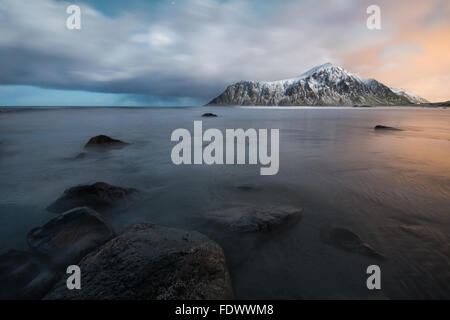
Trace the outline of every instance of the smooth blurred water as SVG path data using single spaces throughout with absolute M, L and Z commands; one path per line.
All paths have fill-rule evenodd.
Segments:
M 237 298 L 272 298 L 279 299 L 320 298 L 450 298 L 450 109 L 390 108 L 365 109 L 347 108 L 199 108 L 119 108 L 3 109 L 0 115 L 0 253 L 12 248 L 25 249 L 27 231 L 55 216 L 44 209 L 67 188 L 75 185 L 103 181 L 115 185 L 138 188 L 141 192 L 139 199 L 125 212 L 112 218 L 119 229 L 133 223 L 146 221 L 203 232 L 215 240 L 224 248 Z M 259 176 L 259 165 L 174 166 L 170 157 L 172 146 L 170 135 L 175 128 L 186 128 L 193 132 L 193 120 L 202 120 L 204 131 L 208 128 L 280 128 L 280 172 L 274 176 Z M 203 217 L 210 211 L 239 204 L 251 204 L 261 206 L 287 204 L 303 207 L 303 219 L 295 225 L 269 234 L 227 234 L 210 225 Z M 320 242 L 320 230 L 330 227 L 347 227 L 387 257 L 384 262 L 333 248 Z M 89 154 L 80 160 L 76 158 L 89 138 L 100 133 L 132 143 L 124 149 Z M 382 272 L 382 291 L 369 291 L 366 287 L 366 267 L 372 264 L 380 265 Z M 373 127 L 377 124 L 399 127 L 404 131 L 374 132 Z M 200 118 L 203 112 L 215 112 L 218 118 Z M 243 185 L 254 186 L 249 189 L 237 188 Z

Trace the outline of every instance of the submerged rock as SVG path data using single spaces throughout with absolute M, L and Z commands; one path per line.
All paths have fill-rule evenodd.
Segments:
M 40 299 L 48 292 L 58 279 L 57 274 L 45 264 L 41 262 L 38 258 L 27 252 L 15 250 L 11 250 L 6 253 L 0 255 L 0 300 L 11 299 Z
M 61 279 L 52 291 L 46 295 L 45 299 L 179 299 L 185 300 L 208 299 L 225 299 L 232 298 L 232 289 L 223 251 L 216 243 L 198 232 L 161 227 L 152 224 L 145 223 L 132 226 L 123 233 L 87 255 L 79 264 L 82 273 L 83 285 L 82 290 L 66 290 L 66 279 Z
M 381 125 L 376 125 L 374 128 L 374 130 L 390 130 L 399 131 L 402 130 L 397 128 Z
M 205 113 L 201 116 L 204 117 L 217 117 L 217 115 L 212 113 Z
M 81 207 L 70 210 L 51 220 L 41 227 L 35 228 L 30 231 L 27 236 L 27 241 L 29 246 L 32 251 L 48 259 L 53 265 L 60 266 L 66 266 L 77 262 L 88 253 L 99 246 L 103 244 L 114 236 L 114 231 L 102 217 L 98 213 L 87 207 Z
M 120 148 L 124 147 L 129 144 L 120 140 L 114 139 L 105 135 L 99 135 L 94 137 L 93 137 L 86 143 L 85 148 Z
M 241 206 L 210 212 L 206 218 L 223 227 L 228 231 L 235 232 L 264 232 L 269 231 L 287 223 L 301 218 L 303 209 L 289 206 L 275 206 L 263 207 Z
M 83 185 L 70 188 L 64 191 L 64 194 L 49 206 L 47 210 L 57 213 L 61 213 L 76 207 L 80 207 L 84 206 L 89 207 L 97 211 L 101 212 L 118 207 L 125 206 L 132 200 L 132 195 L 138 192 L 133 188 L 124 188 L 116 186 L 113 186 L 103 182 L 98 182 L 91 185 Z
M 256 185 L 250 184 L 244 184 L 240 185 L 237 185 L 236 188 L 237 189 L 241 191 L 261 191 L 262 189 L 262 187 Z
M 379 259 L 384 259 L 384 256 L 379 253 L 367 243 L 363 242 L 361 238 L 356 234 L 348 229 L 342 228 L 334 228 L 327 230 L 322 230 L 321 235 L 321 240 L 327 244 L 342 250 L 348 251 Z

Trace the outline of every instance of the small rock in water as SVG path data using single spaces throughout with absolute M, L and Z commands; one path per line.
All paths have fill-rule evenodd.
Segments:
M 11 250 L 6 253 L 0 255 L 0 300 L 19 299 L 40 299 L 49 291 L 57 280 L 57 273 L 52 270 L 38 258 L 27 252 L 15 250 Z
M 384 256 L 379 253 L 369 245 L 363 241 L 358 235 L 351 231 L 347 229 L 343 228 L 334 228 L 327 230 L 322 230 L 321 235 L 322 240 L 327 244 L 335 247 L 339 249 L 364 255 L 379 259 L 384 259 Z
M 399 131 L 402 130 L 397 128 L 381 125 L 377 125 L 373 128 L 376 130 L 392 130 Z
M 217 117 L 217 115 L 212 113 L 205 113 L 201 116 L 204 117 Z
M 112 228 L 98 213 L 87 207 L 81 207 L 70 210 L 51 220 L 41 227 L 35 228 L 30 231 L 27 236 L 27 241 L 32 252 L 36 253 L 46 258 L 55 266 L 66 266 L 78 262 L 85 255 L 94 249 L 103 244 L 114 236 L 114 232 Z
M 132 200 L 132 195 L 138 192 L 133 188 L 124 188 L 116 186 L 113 186 L 103 182 L 98 182 L 91 185 L 83 185 L 70 188 L 64 191 L 64 194 L 49 206 L 47 210 L 57 213 L 61 213 L 73 208 L 86 206 L 102 213 L 105 211 L 118 207 L 125 206 Z
M 79 264 L 82 273 L 83 285 L 82 290 L 67 290 L 65 277 L 64 276 L 44 299 L 82 299 L 97 300 L 101 299 L 114 300 L 130 299 L 134 300 L 175 299 L 187 300 L 210 299 L 229 299 L 233 297 L 232 289 L 229 275 L 222 249 L 213 241 L 198 232 L 161 227 L 146 223 L 131 226 L 123 233 L 89 254 Z
M 127 145 L 128 145 L 128 143 L 115 139 L 109 137 L 105 135 L 100 135 L 93 137 L 86 143 L 85 148 L 103 148 L 101 149 L 108 148 L 121 148 Z
M 222 226 L 228 231 L 235 232 L 267 232 L 291 221 L 301 218 L 303 209 L 289 206 L 274 206 L 264 207 L 242 206 L 232 208 L 225 209 L 209 213 L 207 219 L 211 220 L 212 222 Z

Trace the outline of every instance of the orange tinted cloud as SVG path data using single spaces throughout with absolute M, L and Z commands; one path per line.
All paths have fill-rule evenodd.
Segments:
M 345 54 L 342 60 L 345 67 L 350 70 L 363 76 L 374 78 L 392 87 L 402 88 L 415 93 L 431 101 L 445 101 L 450 100 L 450 22 L 439 20 L 432 15 L 438 9 L 445 12 L 437 12 L 442 15 L 450 17 L 450 2 L 430 1 L 423 1 L 414 6 L 394 9 L 396 15 L 382 14 L 382 19 L 395 21 L 395 31 L 390 39 L 358 51 Z

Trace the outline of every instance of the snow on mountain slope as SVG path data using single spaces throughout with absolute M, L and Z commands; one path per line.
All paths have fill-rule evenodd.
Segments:
M 404 89 L 391 88 L 391 90 L 395 93 L 399 95 L 401 95 L 407 98 L 414 103 L 429 103 L 429 101 L 413 93 L 403 90 Z
M 241 81 L 227 87 L 223 93 L 211 101 L 208 105 L 258 105 L 269 106 L 336 105 L 399 105 L 412 104 L 425 100 L 415 95 L 401 91 L 394 91 L 383 84 L 373 79 L 364 79 L 330 63 L 315 67 L 296 78 L 276 81 Z

